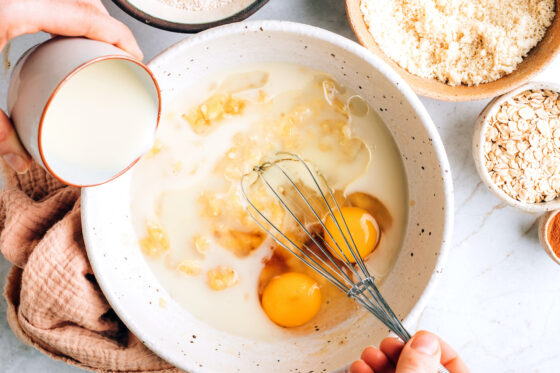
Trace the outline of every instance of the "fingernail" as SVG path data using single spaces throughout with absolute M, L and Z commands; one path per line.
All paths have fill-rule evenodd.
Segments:
M 135 51 L 134 55 L 141 61 L 142 61 L 144 56 L 143 57 L 143 53 L 141 49 L 137 46 L 135 47 L 134 48 Z
M 24 158 L 17 154 L 13 153 L 10 153 L 3 155 L 3 158 L 6 163 L 14 170 L 19 173 L 24 173 L 28 170 L 28 165 Z
M 418 351 L 427 355 L 434 355 L 438 350 L 439 346 L 439 342 L 435 336 L 428 334 L 419 334 L 413 338 L 411 345 L 413 349 Z

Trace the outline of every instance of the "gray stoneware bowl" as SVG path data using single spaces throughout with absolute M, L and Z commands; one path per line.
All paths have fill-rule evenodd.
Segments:
M 114 3 L 131 16 L 144 23 L 165 30 L 177 32 L 192 33 L 229 23 L 242 21 L 252 15 L 270 0 L 239 0 L 233 1 L 223 7 L 219 14 L 213 9 L 196 12 L 180 9 L 170 4 L 173 0 L 167 2 L 160 0 L 113 0 Z
M 297 63 L 330 73 L 345 85 L 362 95 L 380 115 L 392 133 L 401 152 L 407 174 L 410 205 L 408 226 L 403 246 L 392 271 L 381 287 L 381 291 L 396 313 L 411 328 L 426 305 L 443 268 L 452 231 L 453 209 L 452 180 L 444 148 L 434 125 L 423 105 L 402 78 L 382 61 L 360 45 L 328 31 L 305 25 L 279 21 L 255 21 L 224 26 L 200 33 L 169 48 L 148 64 L 160 83 L 164 112 L 174 97 L 198 79 L 236 65 L 261 61 L 281 61 Z M 343 368 L 356 358 L 364 346 L 377 343 L 387 335 L 387 329 L 366 311 L 358 312 L 334 328 L 284 341 L 262 342 L 239 337 L 215 329 L 200 321 L 179 306 L 159 284 L 141 253 L 130 217 L 131 172 L 103 186 L 84 189 L 82 196 L 82 223 L 88 255 L 100 286 L 110 303 L 124 323 L 152 350 L 167 361 L 189 372 L 246 372 L 331 371 Z

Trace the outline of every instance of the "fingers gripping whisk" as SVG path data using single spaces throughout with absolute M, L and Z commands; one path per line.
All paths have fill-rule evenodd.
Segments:
M 254 168 L 251 173 L 244 175 L 241 181 L 241 191 L 247 203 L 247 210 L 256 223 L 279 245 L 290 252 L 371 313 L 405 342 L 409 340 L 411 336 L 391 309 L 379 291 L 364 262 L 354 236 L 341 210 L 344 201 L 331 189 L 323 176 L 314 166 L 295 154 L 280 152 L 274 158 Z M 439 372 L 449 372 L 441 366 Z M 330 219 L 331 225 L 325 222 Z

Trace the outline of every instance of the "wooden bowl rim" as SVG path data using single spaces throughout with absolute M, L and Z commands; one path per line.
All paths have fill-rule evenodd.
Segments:
M 544 69 L 560 51 L 560 17 L 558 13 L 560 6 L 560 0 L 556 0 L 556 14 L 544 37 L 528 54 L 513 72 L 495 81 L 474 86 L 451 86 L 433 79 L 421 78 L 406 71 L 390 58 L 380 49 L 365 23 L 360 7 L 362 0 L 346 0 L 347 17 L 350 25 L 359 42 L 370 51 L 378 56 L 391 66 L 412 88 L 419 95 L 435 99 L 454 102 L 479 100 L 491 98 L 505 93 L 519 86 L 528 81 Z

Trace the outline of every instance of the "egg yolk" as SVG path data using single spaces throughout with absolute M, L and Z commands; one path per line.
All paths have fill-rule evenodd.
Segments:
M 354 207 L 343 207 L 338 211 L 334 212 L 336 222 L 329 214 L 325 222 L 325 226 L 332 236 L 332 239 L 327 232 L 324 232 L 324 238 L 327 244 L 327 247 L 331 253 L 341 260 L 347 260 L 354 264 L 356 261 L 350 250 L 349 245 L 353 246 L 352 240 L 348 234 L 349 230 L 361 259 L 369 255 L 374 250 L 378 240 L 378 226 L 372 215 L 362 208 Z M 343 252 L 346 258 L 340 254 L 339 248 Z M 343 219 L 339 218 L 342 214 Z
M 296 327 L 304 324 L 311 320 L 318 313 L 321 303 L 321 292 L 319 286 L 315 280 L 305 274 L 294 272 L 289 272 L 275 277 L 268 283 L 263 292 L 262 297 L 262 307 L 269 318 L 275 323 L 284 327 Z

